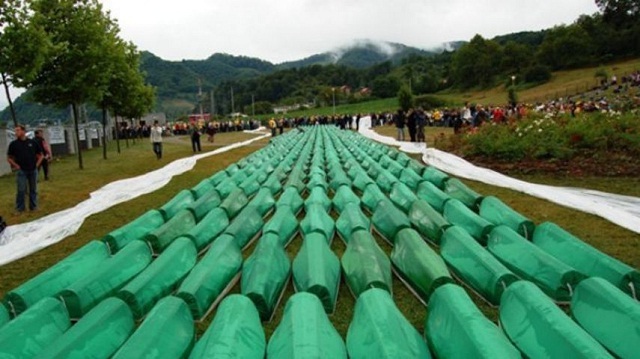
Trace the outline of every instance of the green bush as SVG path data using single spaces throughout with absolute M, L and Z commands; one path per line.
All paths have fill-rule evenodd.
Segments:
M 433 95 L 423 95 L 414 97 L 414 105 L 417 107 L 421 107 L 426 110 L 429 110 L 448 106 L 448 102 L 441 98 Z

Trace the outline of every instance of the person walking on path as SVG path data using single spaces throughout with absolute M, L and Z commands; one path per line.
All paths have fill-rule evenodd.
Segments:
M 271 118 L 268 123 L 268 125 L 271 131 L 271 136 L 274 137 L 276 136 L 276 129 L 277 125 L 275 120 L 272 118 Z
M 163 131 L 161 125 L 160 127 L 158 121 L 154 121 L 154 123 L 150 130 L 150 140 L 152 144 L 153 150 L 158 160 L 162 158 L 162 133 Z
M 198 125 L 193 125 L 192 129 L 191 138 L 192 148 L 194 153 L 197 152 L 201 152 L 200 132 L 197 126 Z
M 405 139 L 404 131 L 405 125 L 405 121 L 406 121 L 404 112 L 402 109 L 398 109 L 397 113 L 394 120 L 396 128 L 397 128 L 397 140 L 400 141 L 404 141 Z
M 44 175 L 44 180 L 47 181 L 49 180 L 49 169 L 48 164 L 52 157 L 51 149 L 49 145 L 46 141 L 43 135 L 43 130 L 39 129 L 35 131 L 35 139 L 38 143 L 43 152 L 44 157 L 41 164 L 38 168 L 38 176 L 40 168 L 42 168 Z
M 25 196 L 27 192 L 28 185 L 29 203 L 29 208 L 31 211 L 36 210 L 38 205 L 37 194 L 37 180 L 38 174 L 37 169 L 40 165 L 44 157 L 43 151 L 38 142 L 27 137 L 24 125 L 19 125 L 15 127 L 16 139 L 9 144 L 8 152 L 8 161 L 12 169 L 16 171 L 17 175 L 17 185 L 16 208 L 17 212 L 24 212 L 25 208 Z

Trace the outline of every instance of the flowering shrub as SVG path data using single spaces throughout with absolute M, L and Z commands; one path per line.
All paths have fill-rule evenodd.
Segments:
M 453 142 L 458 149 L 465 155 L 480 155 L 506 160 L 535 159 L 569 159 L 574 155 L 580 153 L 603 151 L 623 152 L 635 155 L 640 155 L 640 119 L 636 113 L 628 113 L 623 115 L 618 112 L 605 112 L 607 113 L 583 114 L 573 118 L 568 115 L 555 115 L 551 114 L 535 116 L 507 124 L 498 125 L 489 123 L 461 134 Z

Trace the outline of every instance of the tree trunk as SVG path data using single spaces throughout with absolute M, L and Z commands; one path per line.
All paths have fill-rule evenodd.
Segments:
M 10 109 L 10 110 L 14 124 L 14 126 L 18 127 L 18 124 L 15 111 L 11 97 L 9 90 L 8 84 L 7 82 L 5 73 L 3 71 L 2 76 L 2 81 L 5 89 L 6 97 L 8 101 Z
M 102 115 L 103 135 L 103 159 L 106 160 L 107 158 L 107 112 L 106 107 L 102 106 Z
M 74 126 L 75 137 L 76 149 L 78 157 L 79 165 L 79 169 L 83 170 L 83 162 L 80 144 L 79 130 L 78 121 L 78 108 L 77 104 L 73 103 L 72 106 L 73 113 Z
M 115 121 L 115 136 L 116 140 L 117 152 L 119 154 L 121 153 L 120 144 L 119 139 L 120 141 L 119 134 L 119 130 L 120 130 L 119 126 L 118 117 L 117 113 L 114 113 Z

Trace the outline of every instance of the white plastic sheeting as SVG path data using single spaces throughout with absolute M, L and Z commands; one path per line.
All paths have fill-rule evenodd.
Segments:
M 369 138 L 388 145 L 399 146 L 400 150 L 410 153 L 422 153 L 422 161 L 454 176 L 482 182 L 487 184 L 519 191 L 540 198 L 574 209 L 599 216 L 636 233 L 640 233 L 640 198 L 620 195 L 580 188 L 558 187 L 531 183 L 509 177 L 494 171 L 476 166 L 455 155 L 435 149 L 427 148 L 425 144 L 398 141 L 391 137 L 381 135 L 370 129 L 370 117 L 361 118 L 360 133 Z
M 199 159 L 219 154 L 271 136 L 269 134 L 263 135 L 249 140 L 237 143 L 209 152 L 177 160 L 159 169 L 140 176 L 113 182 L 90 194 L 90 198 L 73 207 L 47 216 L 31 222 L 7 227 L 0 237 L 0 266 L 21 258 L 62 240 L 68 236 L 75 234 L 87 217 L 105 210 L 115 205 L 154 191 L 163 187 L 175 176 L 183 173 L 193 168 Z M 257 131 L 244 131 L 253 134 L 263 134 Z

